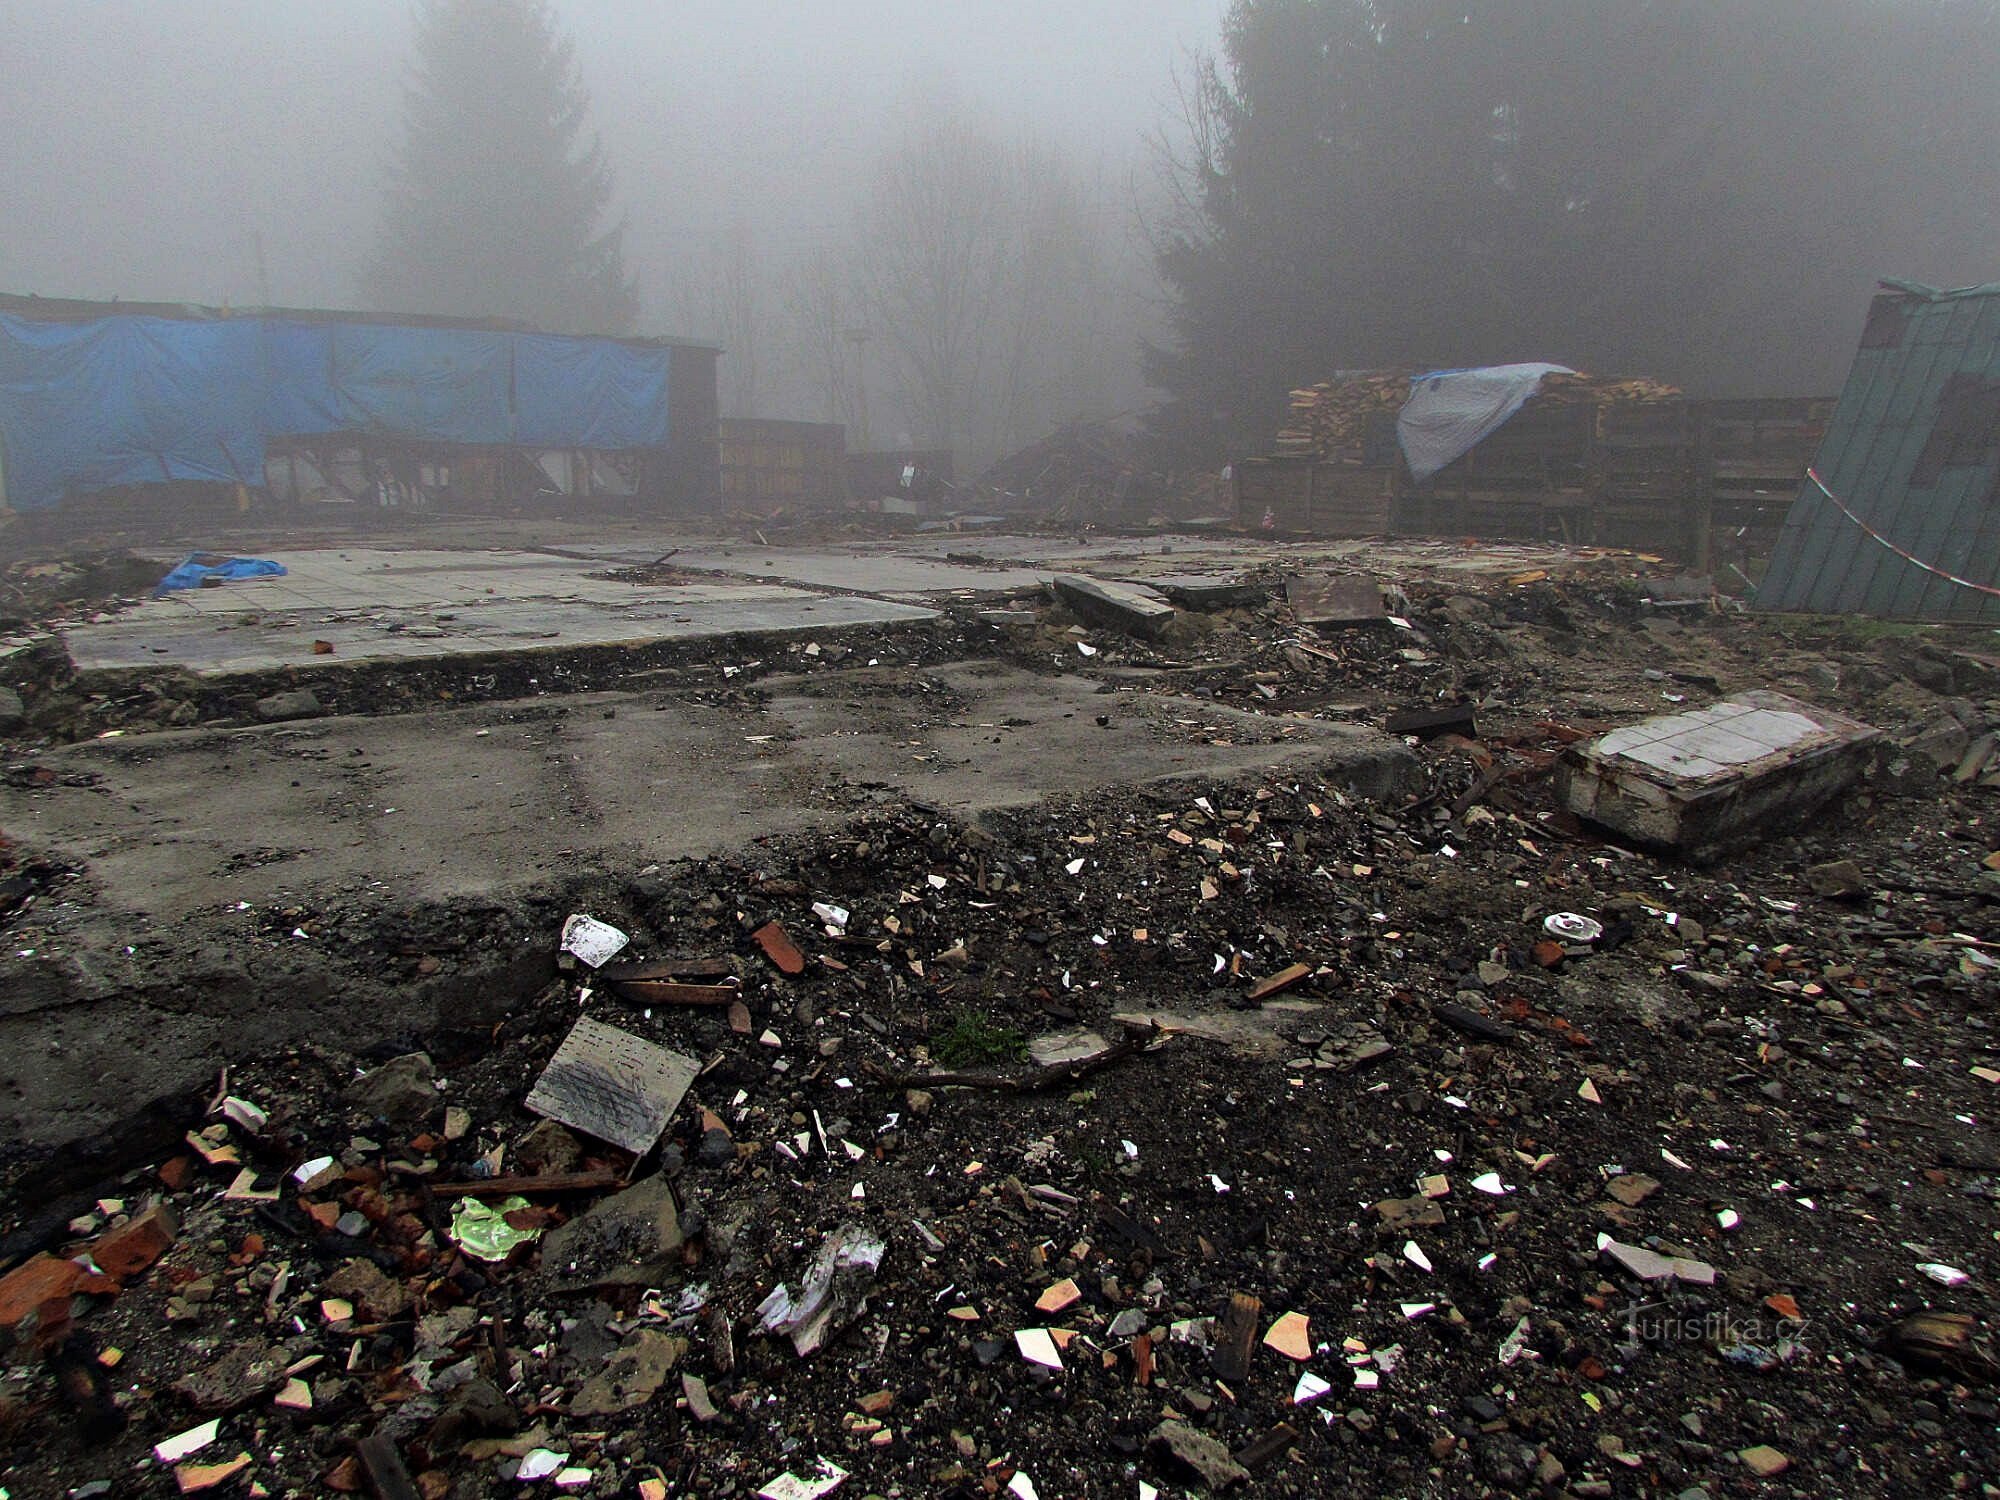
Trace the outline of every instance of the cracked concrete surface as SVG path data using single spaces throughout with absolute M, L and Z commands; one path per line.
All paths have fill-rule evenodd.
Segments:
M 1237 712 L 1197 699 L 1101 688 L 1091 676 L 1045 676 L 987 659 L 926 668 L 865 668 L 763 679 L 760 705 L 717 708 L 647 693 L 617 693 L 258 728 L 194 730 L 78 744 L 41 757 L 64 778 L 51 787 L 0 787 L 0 822 L 19 843 L 86 872 L 40 912 L 45 931 L 32 952 L 8 951 L 0 1017 L 0 1123 L 21 1142 L 68 1140 L 149 1094 L 192 1085 L 213 1056 L 306 1041 L 334 1026 L 351 1046 L 487 1012 L 505 977 L 448 989 L 355 971 L 289 930 L 332 910 L 388 928 L 447 907 L 523 907 L 535 894 L 626 880 L 649 864 L 751 846 L 756 839 L 832 824 L 881 798 L 921 802 L 954 817 L 1176 776 L 1223 778 L 1306 764 L 1346 778 L 1361 795 L 1384 793 L 1409 760 L 1402 745 L 1363 729 Z M 554 931 L 495 943 L 488 968 L 549 963 Z

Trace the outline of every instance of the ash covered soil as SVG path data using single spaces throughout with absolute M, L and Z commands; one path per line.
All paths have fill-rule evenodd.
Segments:
M 1411 585 L 1407 631 L 1300 632 L 1279 603 L 1229 613 L 1154 647 L 1091 630 L 1093 670 L 1145 669 L 1127 684 L 1257 708 L 1379 721 L 1380 710 L 1461 694 L 1480 703 L 1479 737 L 1431 740 L 1396 797 L 1371 805 L 1310 774 L 1122 789 L 965 822 L 898 797 L 858 796 L 838 830 L 636 873 L 590 911 L 632 935 L 626 958 L 669 960 L 737 983 L 741 1009 L 649 1002 L 578 969 L 499 1019 L 353 1056 L 332 1036 L 233 1064 L 213 1092 L 166 1106 L 188 1138 L 77 1190 L 12 1160 L 0 1300 L 0 1484 L 15 1498 L 91 1494 L 759 1494 L 936 1495 L 1336 1494 L 1825 1495 L 1987 1493 L 2000 1470 L 1991 1344 L 2000 1168 L 1994 791 L 1982 781 L 2000 681 L 1963 638 L 1644 610 L 1636 584 L 1535 584 L 1475 597 Z M 1548 766 L 1578 736 L 1747 686 L 1772 687 L 1861 716 L 1891 735 L 1868 773 L 1810 826 L 1703 869 L 1618 849 L 1558 812 Z M 640 1158 L 538 1119 L 522 1101 L 580 1016 L 684 1053 L 697 1073 L 659 1148 Z M 463 958 L 406 913 L 375 965 L 432 973 Z M 1045 605 L 1039 625 L 990 649 L 1046 664 L 1081 640 Z M 765 1330 L 840 1249 L 820 1325 Z M 9 920 L 24 944 L 69 875 L 44 870 Z M 477 1203 L 503 1213 L 504 1261 L 460 1248 Z M 153 1447 L 213 1420 L 213 1440 L 168 1463 Z M 756 933 L 775 921 L 804 960 L 788 975 Z M 1551 939 L 1554 913 L 1591 917 L 1595 941 Z

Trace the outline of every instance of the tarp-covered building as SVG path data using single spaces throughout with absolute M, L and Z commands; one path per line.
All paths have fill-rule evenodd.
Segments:
M 2000 620 L 2000 282 L 1945 292 L 1905 281 L 1885 281 L 1869 310 L 1857 355 L 1817 456 L 1792 507 L 1753 605 L 1761 610 L 1848 613 L 1923 620 Z
M 280 498 L 413 503 L 436 498 L 518 501 L 549 493 L 629 497 L 635 502 L 702 503 L 716 494 L 716 348 L 686 341 L 547 335 L 519 325 L 327 312 L 151 307 L 0 297 L 0 485 L 9 508 L 36 511 L 89 492 L 189 481 L 266 490 Z

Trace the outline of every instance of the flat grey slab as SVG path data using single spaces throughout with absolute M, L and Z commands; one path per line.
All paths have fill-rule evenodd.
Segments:
M 662 530 L 613 542 L 564 541 L 562 551 L 594 558 L 602 565 L 649 563 L 671 551 L 668 565 L 761 581 L 921 598 L 961 592 L 978 594 L 1044 586 L 1059 571 L 1157 584 L 1188 574 L 1234 580 L 1267 563 L 1300 572 L 1333 564 L 1390 579 L 1421 577 L 1464 578 L 1468 583 L 1501 581 L 1514 574 L 1544 572 L 1557 577 L 1604 564 L 1602 553 L 1553 546 L 1376 539 L 1273 542 L 1250 536 L 1182 533 L 1081 537 L 986 530 L 878 537 L 837 545 L 788 546 L 690 536 Z
M 656 1143 L 700 1069 L 698 1061 L 588 1016 L 579 1019 L 551 1058 L 523 1104 L 528 1110 L 643 1157 Z
M 1111 627 L 1152 636 L 1176 614 L 1174 607 L 1155 591 L 1142 585 L 1069 574 L 1058 574 L 1053 581 L 1054 589 L 1060 598 L 1079 614 Z
M 817 593 L 776 584 L 721 582 L 652 586 L 593 576 L 605 570 L 599 561 L 531 552 L 342 548 L 278 553 L 289 573 L 152 599 L 115 617 L 66 629 L 63 641 L 80 670 L 178 665 L 203 675 L 266 671 L 293 665 L 334 666 L 364 662 L 695 638 L 746 632 L 790 632 L 926 620 L 935 612 L 903 601 Z M 322 639 L 334 648 L 330 655 L 314 651 Z

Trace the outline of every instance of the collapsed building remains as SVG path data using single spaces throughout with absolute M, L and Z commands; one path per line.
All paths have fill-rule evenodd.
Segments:
M 286 505 L 332 504 L 407 509 L 513 506 L 556 494 L 654 511 L 695 502 L 717 491 L 715 346 L 683 340 L 562 336 L 510 322 L 285 309 L 250 310 L 0 297 L 0 497 L 14 511 L 45 510 L 90 494 L 149 507 L 172 485 L 246 503 L 253 490 Z
M 1335 537 L 1379 535 L 1494 538 L 1635 547 L 1658 552 L 1703 572 L 1740 572 L 1746 582 L 1770 552 L 1800 478 L 1812 458 L 1834 407 L 1830 398 L 1695 400 L 1650 380 L 1597 378 L 1546 367 L 1534 392 L 1469 448 L 1425 478 L 1415 477 L 1398 440 L 1398 423 L 1416 385 L 1477 372 L 1412 377 L 1408 372 L 1350 372 L 1293 393 L 1290 418 L 1269 455 L 1236 463 L 1232 469 L 1236 516 L 1245 529 Z

